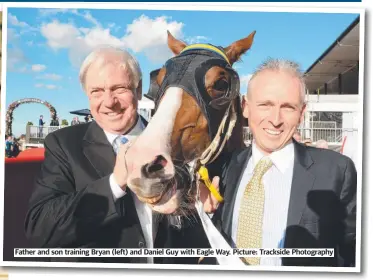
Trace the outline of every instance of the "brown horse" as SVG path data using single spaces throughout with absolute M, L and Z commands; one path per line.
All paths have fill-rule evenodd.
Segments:
M 127 152 L 129 156 L 136 157 L 136 161 L 129 167 L 131 172 L 128 181 L 128 186 L 138 197 L 142 201 L 149 204 L 155 211 L 166 214 L 185 214 L 185 210 L 193 208 L 197 190 L 193 175 L 201 165 L 210 166 L 219 156 L 224 158 L 224 153 L 243 146 L 241 110 L 239 76 L 231 66 L 252 46 L 255 30 L 246 38 L 239 40 L 224 48 L 205 44 L 199 44 L 187 46 L 184 42 L 176 39 L 168 32 L 168 46 L 175 56 L 166 62 L 162 68 L 152 72 L 153 81 L 150 96 L 154 101 L 156 106 L 155 113 L 145 130 L 132 145 Z

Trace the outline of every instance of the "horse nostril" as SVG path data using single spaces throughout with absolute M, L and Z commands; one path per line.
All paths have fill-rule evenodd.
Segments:
M 147 173 L 151 174 L 152 173 L 159 171 L 165 168 L 167 164 L 167 160 L 163 157 L 164 156 L 158 155 L 151 163 L 147 164 L 146 169 Z

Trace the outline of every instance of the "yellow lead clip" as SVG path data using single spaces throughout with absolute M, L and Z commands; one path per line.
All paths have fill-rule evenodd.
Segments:
M 218 200 L 219 203 L 221 203 L 225 200 L 223 198 L 217 190 L 212 184 L 209 178 L 209 176 L 207 168 L 205 166 L 201 166 L 198 172 L 201 178 L 201 180 L 203 180 L 206 186 L 210 191 L 214 197 Z

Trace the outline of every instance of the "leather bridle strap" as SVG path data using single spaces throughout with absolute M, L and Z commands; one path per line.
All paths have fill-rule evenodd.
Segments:
M 232 132 L 237 120 L 237 113 L 234 104 L 234 100 L 232 100 L 226 111 L 215 136 L 213 140 L 210 144 L 208 148 L 204 151 L 199 159 L 200 163 L 204 165 L 208 164 L 214 161 L 220 154 L 226 143 L 232 135 Z M 225 134 L 224 131 L 227 122 L 228 120 L 228 129 Z M 224 133 L 224 137 L 222 140 L 221 138 Z

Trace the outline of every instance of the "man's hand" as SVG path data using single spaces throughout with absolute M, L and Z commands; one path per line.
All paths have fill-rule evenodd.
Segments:
M 203 182 L 200 182 L 199 186 L 200 192 L 200 199 L 203 204 L 205 213 L 211 213 L 215 212 L 218 207 L 219 203 L 217 199 L 213 196 L 209 189 L 207 188 Z M 212 184 L 214 188 L 218 191 L 219 191 L 219 184 L 220 178 L 216 176 L 212 179 Z
M 130 169 L 131 171 L 132 165 L 132 159 L 131 161 L 128 153 L 126 153 L 130 145 L 130 142 L 128 142 L 120 145 L 119 151 L 116 158 L 116 161 L 113 173 L 114 174 L 114 178 L 117 184 L 124 190 L 126 189 L 127 180 Z

